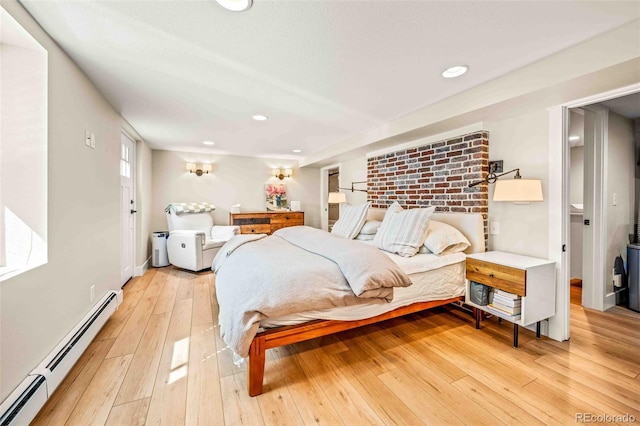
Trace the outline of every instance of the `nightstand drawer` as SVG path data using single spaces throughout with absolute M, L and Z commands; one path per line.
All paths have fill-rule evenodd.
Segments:
M 240 226 L 241 234 L 269 234 L 271 231 L 271 226 L 268 224 L 257 224 L 253 225 L 242 225 Z
M 526 296 L 526 270 L 514 268 L 506 266 L 478 260 L 467 258 L 466 263 L 466 275 L 467 279 L 477 282 L 511 293 L 522 296 Z

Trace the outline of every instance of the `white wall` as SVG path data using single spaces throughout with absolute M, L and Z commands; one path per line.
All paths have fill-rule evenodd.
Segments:
M 342 163 L 340 177 L 340 184 L 342 188 L 351 188 L 351 182 L 366 181 L 367 179 L 367 159 L 364 157 L 360 157 Z M 367 202 L 367 193 L 358 191 L 351 192 L 350 190 L 342 190 L 340 191 L 346 194 L 347 202 L 351 204 L 359 204 Z M 354 188 L 362 189 L 366 189 L 367 187 L 366 183 L 354 185 Z
M 578 146 L 570 148 L 570 203 L 576 203 L 581 204 L 583 203 L 584 181 L 584 146 Z
M 607 172 L 606 203 L 605 207 L 606 213 L 607 246 L 605 266 L 607 279 L 605 283 L 607 293 L 613 292 L 612 271 L 615 257 L 621 255 L 626 260 L 626 247 L 629 242 L 628 235 L 633 232 L 635 187 L 635 149 L 633 121 L 609 111 L 609 126 L 607 150 Z M 614 194 L 616 194 L 617 201 L 615 207 L 613 203 Z
M 505 172 L 519 167 L 523 179 L 538 179 L 542 181 L 543 196 L 545 201 L 522 205 L 506 202 L 492 202 L 494 186 L 489 185 L 489 222 L 499 222 L 500 235 L 489 235 L 489 250 L 505 251 L 537 257 L 546 258 L 548 254 L 548 173 L 549 169 L 548 158 L 548 114 L 545 108 L 529 113 L 500 121 L 486 122 L 485 126 L 489 131 L 489 156 L 491 161 L 502 160 Z M 499 179 L 512 179 L 514 174 L 510 174 Z
M 298 168 L 295 161 L 262 158 L 153 150 L 152 155 L 153 168 L 152 179 L 153 193 L 151 231 L 167 230 L 164 208 L 171 202 L 209 202 L 215 204 L 214 222 L 218 224 L 229 224 L 229 206 L 240 203 L 243 211 L 265 211 L 265 183 L 283 183 L 287 185 L 287 198 L 289 202 L 296 200 L 301 202 L 301 209 L 305 214 L 305 225 L 320 227 L 320 173 L 318 168 Z M 213 172 L 199 177 L 185 170 L 186 162 L 209 163 L 213 165 Z M 271 170 L 276 167 L 293 168 L 293 176 L 281 181 L 271 175 Z
M 90 286 L 95 285 L 96 298 L 120 286 L 119 207 L 119 173 L 120 133 L 126 124 L 85 76 L 61 49 L 48 36 L 16 0 L 3 0 L 2 5 L 48 52 L 48 241 L 49 256 L 47 264 L 10 279 L 0 284 L 0 310 L 2 343 L 0 347 L 0 400 L 4 399 L 77 323 L 91 308 L 95 302 L 90 302 Z M 96 149 L 89 149 L 84 144 L 85 128 L 91 130 L 96 135 Z
M 584 215 L 580 214 L 572 214 L 570 218 L 570 274 L 571 278 L 582 278 L 582 264 L 583 224 Z M 584 182 L 584 146 L 575 146 L 570 149 L 570 203 L 583 204 Z M 574 114 L 570 115 L 573 119 Z

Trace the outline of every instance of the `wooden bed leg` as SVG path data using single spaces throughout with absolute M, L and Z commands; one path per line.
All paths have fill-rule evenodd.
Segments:
M 263 381 L 265 365 L 265 337 L 255 337 L 251 344 L 249 352 L 249 362 L 247 376 L 247 380 L 248 394 L 253 397 L 262 394 L 263 390 Z

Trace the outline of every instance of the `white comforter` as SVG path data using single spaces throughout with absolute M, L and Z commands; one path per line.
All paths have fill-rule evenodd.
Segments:
M 252 340 L 262 319 L 310 310 L 367 303 L 384 303 L 393 299 L 393 287 L 404 287 L 411 284 L 410 279 L 393 261 L 375 248 L 351 240 L 347 240 L 310 227 L 292 227 L 279 230 L 273 236 L 261 238 L 254 236 L 236 236 L 224 246 L 214 260 L 213 268 L 216 273 L 216 290 L 219 306 L 219 316 L 222 338 L 239 356 L 246 357 Z

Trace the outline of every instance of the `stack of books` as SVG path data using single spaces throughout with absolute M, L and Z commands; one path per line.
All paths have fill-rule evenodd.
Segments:
M 487 307 L 495 312 L 492 312 L 504 316 L 512 317 L 509 319 L 515 320 L 519 319 L 521 315 L 521 300 L 520 296 L 500 290 L 493 289 L 491 302 Z

